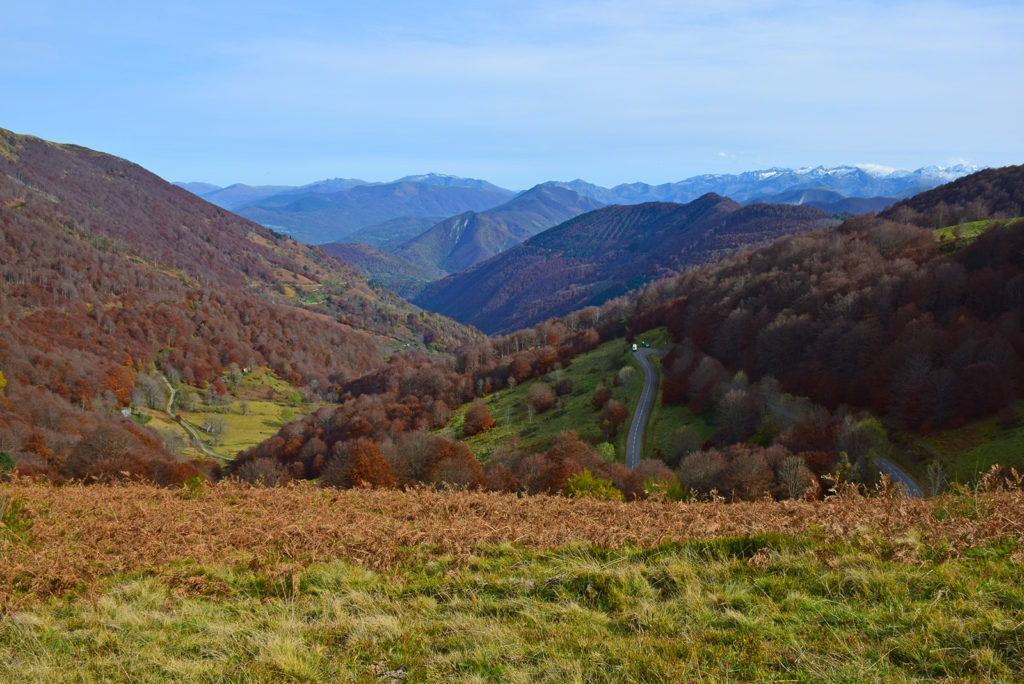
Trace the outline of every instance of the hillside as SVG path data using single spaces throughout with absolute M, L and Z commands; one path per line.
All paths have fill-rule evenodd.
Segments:
M 397 181 L 392 183 L 361 185 L 334 192 L 290 192 L 273 196 L 239 209 L 240 215 L 281 232 L 285 232 L 303 242 L 313 244 L 342 241 L 360 229 L 401 217 L 450 216 L 468 211 L 482 211 L 501 204 L 511 198 L 514 193 L 497 187 L 464 187 L 460 185 L 438 185 L 432 182 L 414 181 Z
M 174 463 L 150 434 L 110 414 L 128 402 L 138 373 L 154 365 L 187 383 L 216 383 L 228 366 L 269 366 L 287 380 L 305 384 L 311 392 L 332 396 L 334 386 L 378 367 L 390 348 L 430 341 L 459 344 L 479 336 L 452 321 L 425 314 L 396 297 L 372 288 L 358 271 L 315 248 L 304 246 L 205 202 L 125 160 L 71 145 L 61 145 L 0 131 L 0 264 L 0 313 L 6 326 L 0 346 L 0 371 L 6 379 L 0 409 L 0 447 L 29 471 L 56 476 L 71 472 L 68 457 L 89 444 L 82 439 L 102 429 L 122 442 L 123 460 L 112 467 L 133 471 L 132 460 Z M 189 470 L 177 463 L 158 472 L 145 465 L 140 472 L 156 479 L 174 479 Z
M 357 268 L 371 280 L 380 283 L 389 290 L 407 299 L 415 297 L 427 283 L 443 277 L 444 273 L 435 268 L 412 262 L 397 254 L 373 247 L 365 244 L 336 242 L 319 245 L 324 251 L 337 257 Z
M 1024 216 L 1024 164 L 994 169 L 986 169 L 959 179 L 953 182 L 904 200 L 882 213 L 880 217 L 904 223 L 909 222 L 931 228 L 941 228 L 955 224 L 986 219 L 1013 218 Z
M 456 357 L 439 363 L 417 355 L 396 356 L 388 366 L 344 385 L 341 405 L 303 418 L 239 458 L 237 466 L 281 477 L 317 477 L 346 487 L 359 481 L 378 486 L 448 483 L 530 493 L 564 493 L 573 477 L 588 473 L 630 500 L 660 490 L 678 497 L 715 491 L 733 499 L 800 497 L 818 491 L 833 474 L 873 487 L 883 458 L 898 461 L 916 476 L 925 492 L 938 493 L 949 482 L 975 480 L 990 463 L 1021 467 L 1019 402 L 1024 388 L 1024 341 L 1019 324 L 1024 278 L 1024 221 L 995 221 L 972 233 L 955 250 L 939 249 L 943 235 L 867 215 L 830 229 L 788 235 L 771 244 L 650 283 L 631 299 L 620 297 L 460 350 Z M 669 227 L 685 212 L 690 225 L 727 218 L 738 235 L 780 209 L 770 204 L 740 208 L 730 200 L 709 196 L 689 205 L 657 204 L 599 209 L 531 239 L 525 245 L 556 246 L 561 231 L 572 232 L 579 257 L 638 243 L 633 226 L 660 216 Z M 615 460 L 617 431 L 631 411 L 629 342 L 649 336 L 663 353 L 661 397 L 648 432 L 647 456 L 659 458 L 630 471 Z M 603 224 L 602 246 L 584 240 L 602 213 L 621 219 Z M 671 429 L 659 424 L 657 414 L 670 416 Z M 944 435 L 935 444 L 924 440 L 938 430 Z M 983 449 L 984 434 L 1000 442 Z
M 437 269 L 446 274 L 464 270 L 570 218 L 603 206 L 599 202 L 563 188 L 536 186 L 502 205 L 482 212 L 468 212 L 449 218 L 393 250 L 397 254 L 414 263 Z
M 348 242 L 362 244 L 385 250 L 391 250 L 420 235 L 438 223 L 442 221 L 447 217 L 433 216 L 416 217 L 412 216 L 402 216 L 362 228 L 347 237 Z
M 430 285 L 415 300 L 429 310 L 445 313 L 489 332 L 512 330 L 618 296 L 663 274 L 708 261 L 738 248 L 757 246 L 786 233 L 818 229 L 831 224 L 827 214 L 816 208 L 781 205 L 752 205 L 745 207 L 716 195 L 707 195 L 688 204 L 653 203 L 603 208 L 573 219 L 472 268 Z
M 583 499 L 440 491 L 325 491 L 309 486 L 259 489 L 231 483 L 168 490 L 137 485 L 57 489 L 19 482 L 5 487 L 0 508 L 0 552 L 8 569 L 0 578 L 0 679 L 12 681 L 222 681 L 702 681 L 1013 680 L 1024 666 L 1020 620 L 1024 497 L 1020 491 L 980 491 L 913 502 L 883 491 L 869 498 L 846 492 L 819 502 L 757 503 L 614 503 Z

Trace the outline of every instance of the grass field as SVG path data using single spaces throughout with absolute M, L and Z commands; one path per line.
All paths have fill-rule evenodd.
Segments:
M 236 400 L 219 411 L 180 412 L 181 417 L 197 427 L 214 420 L 223 420 L 227 428 L 220 443 L 211 446 L 219 453 L 232 458 L 240 451 L 260 443 L 278 433 L 281 427 L 289 421 L 282 417 L 282 412 L 287 410 L 297 417 L 304 415 L 309 409 L 302 406 L 296 407 L 286 402 L 272 401 L 248 400 L 244 402 L 247 406 L 246 412 L 242 411 L 242 401 Z
M 484 398 L 496 426 L 487 432 L 466 438 L 462 428 L 468 405 L 455 409 L 451 422 L 439 432 L 450 438 L 463 440 L 484 463 L 493 452 L 510 447 L 516 440 L 523 449 L 543 449 L 562 431 L 576 431 L 582 438 L 595 444 L 606 440 L 599 424 L 600 411 L 592 406 L 591 399 L 596 389 L 603 384 L 610 392 L 612 398 L 628 406 L 630 416 L 620 427 L 612 441 L 619 461 L 623 460 L 629 424 L 643 385 L 642 370 L 624 339 L 609 341 L 590 352 L 577 356 L 568 368 L 555 371 L 542 378 L 525 382 L 513 388 L 495 392 Z M 684 409 L 677 407 L 661 407 L 660 392 L 652 410 L 647 448 L 648 454 L 668 443 L 678 426 L 696 421 L 704 433 L 710 429 Z M 527 400 L 530 389 L 536 382 L 546 382 L 553 387 L 562 377 L 572 380 L 574 388 L 571 393 L 562 397 L 555 408 L 531 418 Z M 654 348 L 667 348 L 673 343 L 666 328 L 658 328 L 638 336 L 637 341 L 645 340 Z M 615 379 L 622 369 L 628 367 L 623 384 L 616 384 Z M 649 360 L 657 373 L 661 372 L 655 356 Z
M 298 388 L 288 383 L 266 368 L 256 368 L 240 376 L 238 382 L 228 382 L 228 388 L 234 398 L 228 403 L 214 407 L 206 405 L 199 401 L 196 410 L 187 411 L 175 406 L 175 412 L 195 428 L 209 448 L 228 459 L 234 458 L 238 452 L 255 445 L 275 435 L 283 425 L 315 408 L 302 402 L 298 397 Z M 142 413 L 151 418 L 147 425 L 164 435 L 174 435 L 185 444 L 183 455 L 195 459 L 208 458 L 194 444 L 189 433 L 161 411 L 142 409 Z M 218 441 L 201 430 L 201 426 L 223 420 L 225 431 Z M 201 393 L 197 388 L 182 385 L 177 388 L 179 401 L 185 393 Z
M 1010 681 L 1024 669 L 1024 493 L 966 493 L 921 502 L 888 494 L 867 498 L 849 495 L 820 502 L 725 504 L 618 503 L 477 493 L 320 490 L 308 485 L 268 491 L 227 483 L 201 489 L 168 490 L 142 485 L 55 488 L 17 482 L 0 486 L 0 552 L 7 565 L 0 582 L 0 680 L 5 681 L 751 681 L 899 681 L 943 679 Z

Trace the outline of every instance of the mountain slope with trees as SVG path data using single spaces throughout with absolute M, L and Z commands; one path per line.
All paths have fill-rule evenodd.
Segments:
M 0 450 L 11 453 L 22 469 L 58 478 L 127 471 L 163 481 L 187 476 L 191 466 L 177 462 L 132 421 L 112 418 L 113 410 L 128 404 L 138 374 L 155 366 L 178 379 L 222 390 L 221 375 L 229 366 L 269 366 L 288 381 L 304 384 L 310 393 L 333 396 L 335 386 L 380 366 L 389 348 L 432 342 L 441 347 L 480 338 L 477 334 L 451 321 L 421 311 L 389 293 L 372 288 L 358 271 L 315 248 L 305 246 L 207 203 L 127 161 L 87 149 L 0 131 L 0 310 L 5 332 L 0 344 L 0 370 L 7 380 L 0 417 Z
M 918 457 L 906 448 L 914 436 L 994 417 L 1005 427 L 1020 425 L 1019 403 L 1024 385 L 1024 220 L 996 223 L 974 241 L 950 255 L 940 251 L 933 231 L 867 215 L 832 229 L 787 235 L 769 245 L 651 283 L 631 299 L 621 297 L 464 349 L 453 359 L 436 362 L 418 355 L 403 355 L 384 368 L 345 385 L 342 406 L 322 410 L 284 428 L 279 435 L 240 455 L 239 462 L 288 477 L 315 477 L 335 472 L 342 487 L 359 481 L 383 487 L 423 482 L 530 492 L 565 492 L 571 478 L 586 472 L 613 485 L 628 498 L 644 497 L 649 477 L 676 494 L 717 492 L 735 499 L 816 496 L 835 473 L 856 482 L 873 482 L 876 456 Z M 524 449 L 514 440 L 481 465 L 464 444 L 426 431 L 447 425 L 458 406 L 466 436 L 501 427 L 504 415 L 491 415 L 480 398 L 528 383 L 556 386 L 559 373 L 602 342 L 635 335 L 665 325 L 675 339 L 663 360 L 662 406 L 679 406 L 716 428 L 710 440 L 684 424 L 663 460 L 628 472 L 602 458 L 588 441 L 568 432 L 541 450 Z M 735 215 L 738 210 L 709 197 L 701 208 Z M 628 235 L 628 223 L 608 227 L 609 238 Z M 651 205 L 648 210 L 671 216 L 675 205 Z M 529 401 L 539 413 L 542 396 L 530 387 Z M 608 393 L 594 392 L 594 407 L 609 404 Z M 939 470 L 927 490 L 938 492 L 944 480 Z M 989 187 L 996 198 L 1002 182 L 997 176 Z M 985 192 L 974 199 L 986 205 L 992 200 Z
M 983 219 L 1004 219 L 1024 216 L 1024 164 L 994 169 L 986 169 L 902 201 L 881 214 L 882 218 L 934 228 L 938 228 Z

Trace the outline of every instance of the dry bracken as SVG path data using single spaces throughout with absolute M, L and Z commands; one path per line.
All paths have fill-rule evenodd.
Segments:
M 10 609 L 21 601 L 93 585 L 104 576 L 141 571 L 180 577 L 182 565 L 245 564 L 271 572 L 344 559 L 377 570 L 388 570 L 414 553 L 465 559 L 482 547 L 508 543 L 532 550 L 554 549 L 570 543 L 587 543 L 606 548 L 650 547 L 669 542 L 758 534 L 799 534 L 811 530 L 829 540 L 846 540 L 865 534 L 885 541 L 914 536 L 925 543 L 942 543 L 951 553 L 991 539 L 1024 536 L 1024 491 L 997 491 L 924 500 L 910 499 L 890 490 L 866 497 L 851 492 L 820 501 L 675 503 L 655 501 L 625 503 L 543 496 L 528 497 L 476 491 L 321 489 L 307 483 L 280 488 L 258 488 L 230 481 L 205 485 L 200 492 L 139 484 L 54 487 L 23 481 L 0 484 L 0 500 L 7 512 L 0 528 L 0 608 Z

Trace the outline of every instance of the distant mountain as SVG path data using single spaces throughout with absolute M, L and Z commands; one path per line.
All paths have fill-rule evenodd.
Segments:
M 989 218 L 1014 218 L 1024 216 L 1024 165 L 1019 165 L 979 171 L 937 188 L 916 195 L 900 202 L 882 213 L 881 217 L 902 222 L 912 222 L 926 227 L 937 228 L 965 222 Z
M 449 216 L 471 210 L 480 211 L 502 204 L 515 194 L 511 191 L 499 188 L 477 188 L 419 182 L 400 181 L 392 183 L 356 186 L 342 191 L 326 193 L 291 193 L 268 198 L 237 210 L 241 215 L 280 232 L 286 232 L 301 241 L 314 244 L 341 241 L 360 229 L 400 217 Z
M 173 184 L 186 190 L 194 194 L 201 196 L 221 189 L 221 186 L 203 182 L 177 182 Z
M 429 310 L 441 312 L 491 333 L 510 331 L 621 295 L 666 272 L 679 271 L 690 265 L 705 262 L 741 248 L 759 245 L 786 234 L 818 229 L 837 223 L 819 208 L 760 204 L 743 207 L 735 201 L 710 193 L 688 204 L 660 203 L 605 207 L 564 222 L 486 261 L 428 286 L 414 301 Z
M 419 216 L 401 216 L 383 222 L 362 228 L 347 237 L 348 242 L 367 245 L 384 250 L 391 250 L 422 234 L 447 217 Z
M 505 190 L 489 182 L 484 180 L 460 177 L 451 175 L 432 173 L 425 174 L 405 176 L 394 182 L 400 182 L 422 183 L 444 187 L 458 187 L 478 190 L 501 191 Z
M 790 204 L 802 206 L 814 206 L 830 213 L 843 214 L 857 214 L 880 211 L 898 201 L 900 197 L 844 197 L 841 193 L 825 188 L 796 188 L 779 194 L 753 198 L 749 203 L 761 203 Z
M 880 212 L 895 203 L 898 199 L 894 197 L 849 197 L 830 203 L 809 203 L 809 206 L 815 206 L 833 214 L 862 214 L 870 212 Z
M 428 283 L 442 277 L 446 274 L 435 268 L 411 262 L 396 254 L 363 244 L 355 243 L 327 243 L 320 246 L 324 251 L 337 257 L 357 268 L 371 280 L 375 280 L 388 289 L 406 299 L 410 299 L 417 295 Z
M 692 177 L 678 182 L 655 185 L 640 183 L 621 184 L 609 189 L 578 180 L 567 182 L 552 181 L 547 184 L 565 187 L 608 204 L 632 204 L 651 201 L 688 202 L 708 192 L 713 192 L 745 203 L 759 197 L 775 195 L 796 189 L 816 188 L 832 190 L 844 197 L 905 197 L 907 192 L 912 190 L 911 194 L 936 186 L 975 171 L 976 167 L 961 165 L 949 167 L 924 167 L 911 172 L 870 165 L 795 169 L 774 168 L 735 174 L 706 174 Z
M 267 198 L 289 189 L 290 186 L 251 186 L 243 184 L 236 184 L 222 188 L 217 188 L 211 191 L 197 193 L 189 188 L 184 188 L 198 195 L 207 201 L 230 211 L 235 211 L 247 205 Z
M 524 192 L 503 205 L 479 213 L 470 211 L 444 220 L 422 234 L 392 251 L 412 262 L 446 273 L 452 273 L 466 269 L 570 218 L 603 206 L 599 202 L 568 189 L 541 185 Z
M 348 190 L 355 187 L 376 184 L 357 179 L 333 178 L 335 179 L 327 179 L 301 186 L 293 187 L 286 187 L 274 194 L 256 200 L 252 203 L 259 203 L 263 206 L 284 206 L 294 201 L 297 196 L 314 195 L 325 195 Z

